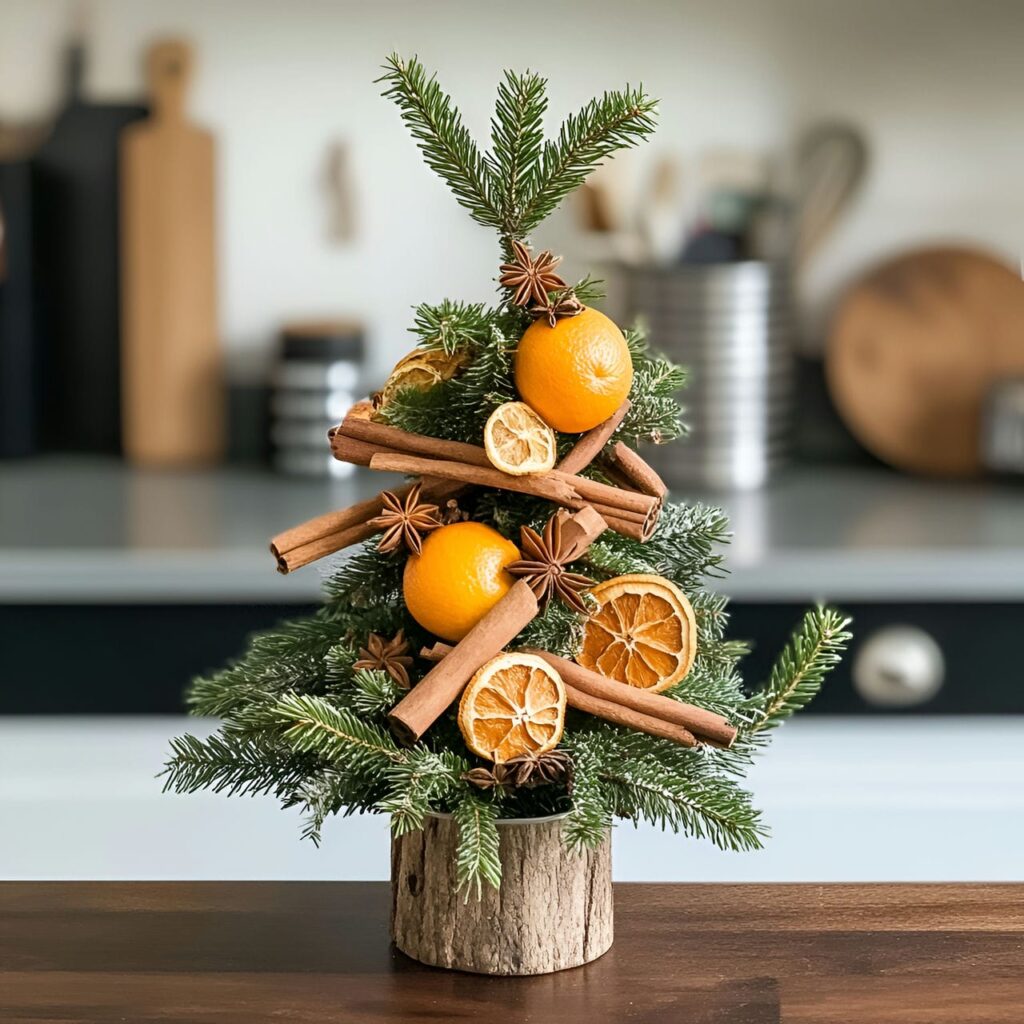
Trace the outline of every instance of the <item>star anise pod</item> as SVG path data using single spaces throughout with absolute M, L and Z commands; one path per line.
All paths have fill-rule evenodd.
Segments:
M 528 752 L 511 759 L 503 766 L 511 775 L 512 784 L 517 787 L 532 788 L 537 786 L 563 783 L 571 789 L 573 763 L 569 754 L 558 749 L 539 754 Z
M 588 609 L 581 596 L 582 592 L 593 585 L 594 581 L 582 575 L 567 571 L 565 567 L 572 560 L 573 552 L 563 537 L 561 517 L 556 514 L 549 519 L 542 536 L 529 526 L 522 526 L 520 547 L 524 557 L 505 566 L 509 573 L 526 579 L 542 608 L 546 607 L 552 596 L 557 596 L 575 611 L 587 615 Z
M 412 552 L 420 554 L 422 550 L 422 535 L 441 526 L 441 521 L 437 518 L 438 506 L 420 501 L 421 484 L 416 484 L 402 502 L 393 492 L 385 491 L 381 495 L 383 507 L 382 514 L 368 521 L 368 525 L 384 531 L 377 546 L 380 551 L 386 553 L 397 550 L 403 543 Z
M 511 777 L 512 773 L 504 763 L 497 763 L 491 769 L 480 767 L 472 769 L 461 776 L 463 780 L 478 788 L 485 790 L 511 788 L 514 784 Z
M 413 662 L 408 642 L 404 636 L 404 630 L 400 630 L 390 641 L 375 633 L 371 633 L 365 647 L 358 650 L 359 658 L 354 663 L 354 668 L 382 671 L 388 674 L 401 688 L 408 689 L 412 686 L 408 670 Z
M 512 301 L 515 305 L 524 306 L 531 301 L 547 305 L 549 291 L 565 288 L 566 282 L 553 271 L 561 261 L 561 257 L 555 257 L 550 250 L 545 250 L 532 258 L 529 249 L 521 242 L 513 240 L 511 244 L 513 252 L 513 262 L 502 264 L 500 268 L 501 274 L 498 281 L 503 287 L 514 289 Z
M 554 296 L 542 303 L 535 304 L 528 309 L 528 313 L 535 319 L 546 318 L 550 327 L 556 327 L 558 319 L 576 316 L 583 311 L 584 307 L 570 290 L 559 295 Z

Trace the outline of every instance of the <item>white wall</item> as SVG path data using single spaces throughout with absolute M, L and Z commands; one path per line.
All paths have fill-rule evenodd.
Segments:
M 377 368 L 386 368 L 407 346 L 410 305 L 447 294 L 485 300 L 496 268 L 489 232 L 471 223 L 420 162 L 395 114 L 372 83 L 382 57 L 392 49 L 419 54 L 460 102 L 474 131 L 484 135 L 498 70 L 505 65 L 536 68 L 550 77 L 552 121 L 605 87 L 640 80 L 662 99 L 662 132 L 634 166 L 665 150 L 691 156 L 707 145 L 781 147 L 808 118 L 835 113 L 856 117 L 868 131 L 877 156 L 874 173 L 860 202 L 813 267 L 807 282 L 811 308 L 820 311 L 839 282 L 854 268 L 895 246 L 933 237 L 972 237 L 1016 259 L 1024 220 L 1024 140 L 1019 113 L 1024 75 L 1024 4 L 937 0 L 648 0 L 557 3 L 524 0 L 513 5 L 475 0 L 358 3 L 345 0 L 97 0 L 88 7 L 86 35 L 92 55 L 86 89 L 95 98 L 128 97 L 141 90 L 141 48 L 159 32 L 182 33 L 194 40 L 200 60 L 191 109 L 219 138 L 222 333 L 232 349 L 265 348 L 283 318 L 335 313 L 360 314 L 370 326 Z M 59 47 L 72 21 L 72 0 L 5 0 L 0 6 L 0 120 L 44 116 L 57 101 Z M 354 244 L 338 247 L 327 240 L 322 176 L 329 144 L 343 138 L 353 146 L 359 201 L 359 236 Z

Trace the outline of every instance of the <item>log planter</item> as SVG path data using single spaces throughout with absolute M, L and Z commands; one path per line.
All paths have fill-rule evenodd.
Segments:
M 509 819 L 498 822 L 502 876 L 500 891 L 485 885 L 481 898 L 456 892 L 456 824 L 449 815 L 430 815 L 423 829 L 392 840 L 392 936 L 398 950 L 425 964 L 470 972 L 499 975 L 535 975 L 576 967 L 596 959 L 609 949 L 613 940 L 613 907 L 610 836 L 596 849 L 574 853 L 566 849 L 561 835 L 564 816 L 532 819 Z

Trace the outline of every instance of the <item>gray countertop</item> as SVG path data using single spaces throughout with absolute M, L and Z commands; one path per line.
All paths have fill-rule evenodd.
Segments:
M 0 602 L 304 602 L 317 600 L 324 562 L 285 578 L 276 573 L 266 545 L 271 534 L 330 509 L 343 507 L 377 492 L 389 479 L 364 471 L 343 482 L 286 478 L 254 469 L 224 469 L 206 472 L 135 471 L 114 460 L 54 458 L 0 464 Z M 949 483 L 911 479 L 879 468 L 796 467 L 761 492 L 728 495 L 678 494 L 673 498 L 721 503 L 732 517 L 734 540 L 726 555 L 730 574 L 718 588 L 735 598 L 757 600 L 1024 599 L 1024 486 L 995 482 Z

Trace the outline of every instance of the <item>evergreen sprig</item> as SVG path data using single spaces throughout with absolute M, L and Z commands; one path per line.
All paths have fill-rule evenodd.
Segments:
M 541 76 L 528 72 L 521 74 L 508 70 L 498 88 L 497 103 L 491 126 L 492 152 L 486 159 L 496 183 L 495 189 L 499 203 L 503 234 L 512 235 L 521 210 L 524 206 L 543 147 L 543 118 L 547 108 L 546 81 Z
M 767 684 L 747 705 L 752 716 L 751 723 L 744 731 L 748 738 L 773 728 L 809 703 L 818 692 L 827 673 L 838 664 L 852 636 L 848 629 L 851 619 L 834 609 L 819 607 L 807 612 L 801 624 L 781 653 L 773 667 Z
M 484 882 L 496 888 L 500 885 L 502 872 L 499 854 L 499 839 L 497 827 L 497 811 L 495 806 L 467 788 L 462 794 L 454 810 L 454 817 L 458 830 L 458 845 L 456 857 L 456 882 L 458 890 L 464 890 L 467 900 L 473 892 L 479 898 Z
M 425 161 L 444 181 L 477 223 L 497 229 L 506 255 L 511 239 L 523 238 L 560 205 L 564 198 L 584 181 L 588 174 L 615 152 L 635 145 L 655 129 L 657 103 L 639 87 L 607 92 L 564 120 L 556 139 L 543 141 L 543 121 L 547 106 L 545 79 L 533 73 L 507 71 L 498 87 L 497 103 L 491 123 L 492 151 L 482 155 L 450 98 L 415 57 L 406 60 L 394 53 L 386 60 L 380 81 L 386 85 L 383 95 L 395 102 L 408 129 L 422 151 Z
M 421 304 L 415 308 L 413 327 L 409 330 L 418 337 L 420 345 L 426 348 L 438 349 L 451 354 L 463 349 L 471 350 L 486 343 L 490 332 L 496 321 L 496 314 L 481 303 L 468 303 L 446 299 L 437 305 Z
M 656 126 L 657 101 L 646 94 L 642 87 L 634 89 L 627 86 L 624 90 L 606 92 L 602 97 L 593 99 L 574 115 L 570 115 L 562 125 L 557 140 L 545 143 L 527 196 L 514 229 L 516 233 L 528 233 L 555 210 L 566 196 L 580 186 L 595 168 L 617 150 L 634 146 L 653 132 Z
M 435 76 L 429 76 L 416 56 L 406 61 L 396 53 L 389 56 L 385 64 L 385 72 L 378 81 L 386 84 L 383 95 L 395 102 L 410 133 L 417 142 L 428 166 L 444 180 L 458 200 L 478 223 L 502 229 L 502 219 L 495 194 L 493 176 L 449 97 L 440 87 Z

